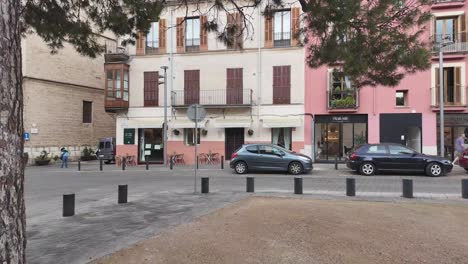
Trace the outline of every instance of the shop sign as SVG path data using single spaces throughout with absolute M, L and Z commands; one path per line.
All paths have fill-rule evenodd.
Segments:
M 363 114 L 359 115 L 315 115 L 314 119 L 316 123 L 367 123 L 367 115 L 361 115 Z
M 135 144 L 135 129 L 131 128 L 129 129 L 124 129 L 124 144 Z

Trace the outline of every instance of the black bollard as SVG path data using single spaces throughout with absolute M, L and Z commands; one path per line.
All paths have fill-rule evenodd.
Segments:
M 127 203 L 128 189 L 128 185 L 118 185 L 118 204 Z
M 224 156 L 221 156 L 221 169 L 224 169 Z
M 248 192 L 253 193 L 254 191 L 254 177 L 247 177 L 246 180 L 246 192 Z
M 462 198 L 467 199 L 468 199 L 468 179 L 462 179 Z
M 199 159 L 197 155 L 196 160 L 196 168 L 199 169 Z
M 202 177 L 201 180 L 201 193 L 209 193 L 209 178 L 207 177 Z
M 75 194 L 64 194 L 63 197 L 63 217 L 67 217 L 72 216 L 75 214 Z
M 338 170 L 338 159 L 339 158 L 335 157 L 335 170 Z
M 149 163 L 147 159 L 145 160 L 146 166 L 146 170 L 149 170 Z
M 349 196 L 355 196 L 356 189 L 355 184 L 355 179 L 353 178 L 347 178 L 346 181 L 346 195 Z
M 78 171 L 81 171 L 81 161 L 82 160 L 78 159 Z
M 103 160 L 101 159 L 99 159 L 100 165 L 100 171 L 103 171 Z
M 404 198 L 413 198 L 413 181 L 410 179 L 404 179 L 403 178 L 402 183 L 403 194 L 402 194 Z
M 173 160 L 171 156 L 169 163 L 170 165 L 170 170 L 174 169 L 173 168 Z
M 297 194 L 303 194 L 303 181 L 302 177 L 295 177 L 294 180 L 294 193 Z
M 126 168 L 126 160 L 125 156 L 122 160 L 122 170 L 124 171 Z

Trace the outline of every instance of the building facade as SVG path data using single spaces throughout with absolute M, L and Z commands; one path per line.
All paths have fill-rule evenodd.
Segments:
M 36 35 L 31 34 L 22 40 L 24 111 L 25 148 L 30 158 L 30 162 L 44 150 L 50 153 L 52 157 L 60 154 L 60 148 L 65 147 L 70 151 L 72 160 L 79 157 L 84 147 L 90 147 L 95 151 L 100 137 L 115 137 L 115 121 L 113 117 L 104 111 L 104 89 L 105 77 L 103 70 L 104 56 L 92 59 L 79 55 L 70 44 L 65 43 L 65 47 L 56 54 L 51 54 L 50 50 L 43 40 Z M 115 40 L 107 37 L 101 37 L 102 42 L 115 45 Z
M 304 152 L 304 95 L 305 79 L 304 50 L 295 36 L 300 26 L 300 7 L 293 3 L 275 11 L 273 17 L 264 17 L 259 9 L 245 10 L 252 16 L 249 20 L 251 28 L 249 32 L 239 30 L 228 44 L 218 41 L 216 34 L 206 31 L 204 25 L 208 17 L 217 16 L 220 26 L 240 25 L 237 29 L 244 27 L 240 15 L 231 8 L 229 12 L 213 14 L 205 13 L 209 6 L 190 7 L 187 15 L 185 9 L 167 8 L 158 21 L 153 22 L 148 35 L 141 34 L 134 48 L 130 48 L 128 57 L 110 56 L 105 64 L 106 76 L 106 111 L 116 113 L 117 156 L 134 156 L 140 162 L 162 163 L 165 155 L 179 155 L 187 165 L 195 162 L 194 145 L 198 144 L 201 160 L 209 153 L 219 157 L 224 156 L 228 161 L 233 152 L 243 144 L 257 142 L 277 144 L 297 152 Z M 187 116 L 188 107 L 193 104 L 201 104 L 206 110 L 206 118 L 196 126 L 200 128 L 195 134 L 195 123 L 190 121 Z M 164 73 L 161 66 L 166 66 L 168 119 L 167 126 L 168 144 L 164 145 L 163 131 L 164 123 L 164 85 L 160 84 Z
M 314 115 L 305 119 L 305 148 L 310 150 L 315 160 L 325 162 L 344 159 L 345 153 L 353 147 L 366 142 L 370 143 L 389 142 L 400 143 L 427 154 L 440 154 L 439 143 L 439 64 L 438 45 L 442 40 L 450 42 L 443 49 L 443 71 L 445 115 L 444 142 L 444 156 L 453 158 L 455 140 L 462 133 L 468 134 L 468 121 L 466 83 L 467 42 L 466 17 L 468 6 L 465 1 L 453 0 L 433 1 L 431 8 L 432 19 L 427 27 L 429 29 L 423 37 L 433 46 L 432 66 L 429 70 L 406 76 L 397 87 L 369 87 L 355 88 L 339 67 L 324 67 L 316 69 L 306 68 L 305 111 Z

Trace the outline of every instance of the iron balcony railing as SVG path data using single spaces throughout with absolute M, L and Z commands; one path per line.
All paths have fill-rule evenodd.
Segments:
M 435 4 L 451 3 L 462 3 L 466 1 L 464 0 L 433 0 L 432 3 Z
M 251 89 L 220 89 L 218 90 L 208 90 L 192 91 L 178 90 L 172 91 L 171 98 L 172 106 L 177 107 L 186 107 L 192 104 L 198 104 L 206 106 L 252 106 L 252 97 L 253 93 Z
M 150 54 L 159 53 L 159 41 L 146 41 L 146 45 L 145 52 L 146 54 Z
M 289 47 L 291 44 L 291 33 L 289 32 L 278 32 L 274 33 L 274 46 L 277 47 Z
M 451 85 L 449 86 L 445 86 L 444 89 L 444 105 L 447 106 L 458 106 L 462 107 L 467 106 L 466 99 L 467 86 L 455 85 Z M 439 107 L 440 101 L 440 91 L 439 86 L 436 86 L 431 88 L 432 103 L 430 104 L 434 107 Z
M 359 106 L 359 96 L 358 89 L 356 88 L 349 88 L 345 89 L 329 89 L 327 99 L 327 103 L 328 109 L 357 109 Z
M 468 52 L 468 32 L 461 32 L 463 33 L 445 34 L 436 34 L 431 37 L 432 48 L 432 52 L 438 53 L 440 49 L 441 43 L 444 43 L 443 51 L 444 53 L 463 52 Z
M 191 51 L 199 51 L 200 47 L 200 39 L 198 38 L 187 38 L 186 40 L 185 38 L 186 50 L 186 51 L 190 52 Z

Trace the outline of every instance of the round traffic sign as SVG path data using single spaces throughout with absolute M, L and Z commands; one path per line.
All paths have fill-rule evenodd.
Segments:
M 203 121 L 206 116 L 206 111 L 203 106 L 196 104 L 192 104 L 194 105 L 190 105 L 187 112 L 187 116 L 191 121 L 195 122 L 199 122 Z

